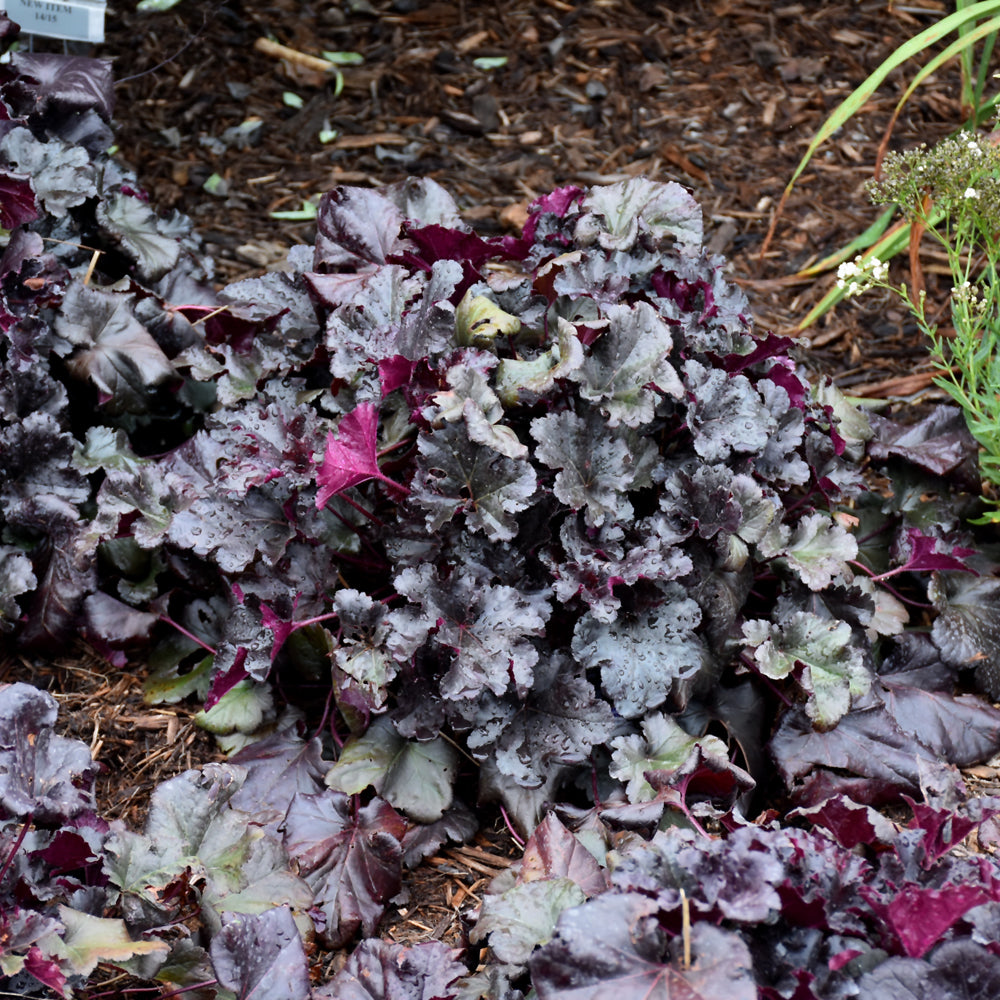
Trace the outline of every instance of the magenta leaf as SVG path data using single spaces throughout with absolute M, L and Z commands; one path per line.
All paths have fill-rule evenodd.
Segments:
M 5 229 L 12 230 L 24 223 L 30 222 L 37 218 L 39 213 L 36 207 L 34 192 L 27 176 L 0 169 L 0 223 Z
M 974 549 L 952 546 L 951 553 L 938 551 L 939 539 L 927 536 L 918 528 L 908 528 L 906 535 L 906 546 L 909 550 L 904 564 L 890 571 L 892 575 L 902 572 L 958 571 L 980 575 L 973 569 L 962 560 L 975 553 Z
M 354 410 L 342 417 L 339 424 L 337 438 L 331 432 L 328 438 L 323 463 L 317 473 L 318 492 L 316 502 L 317 508 L 324 508 L 331 497 L 373 478 L 381 480 L 396 490 L 408 493 L 406 488 L 383 475 L 378 465 L 377 446 L 378 413 L 371 403 L 362 403 Z
M 971 909 L 991 900 L 991 895 L 979 886 L 947 884 L 938 889 L 907 886 L 887 905 L 886 912 L 888 922 L 897 935 L 907 955 L 920 958 L 958 921 Z

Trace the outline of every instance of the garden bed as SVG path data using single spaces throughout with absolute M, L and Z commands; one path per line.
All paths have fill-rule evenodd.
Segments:
M 445 236 L 429 230 L 451 226 L 427 219 L 417 250 L 402 242 L 390 267 L 402 266 L 404 258 L 415 282 L 422 269 L 452 283 L 452 291 L 460 285 L 448 266 L 466 256 L 474 270 L 488 259 L 528 260 L 543 273 L 551 264 L 542 248 L 565 238 L 562 221 L 575 206 L 584 205 L 596 219 L 600 216 L 600 195 L 593 192 L 583 201 L 585 187 L 607 183 L 607 190 L 636 191 L 629 186 L 642 176 L 678 179 L 701 201 L 706 220 L 705 245 L 729 258 L 729 275 L 747 294 L 760 340 L 758 352 L 734 335 L 735 313 L 718 323 L 726 332 L 701 335 L 685 329 L 683 351 L 700 359 L 684 370 L 687 392 L 707 387 L 713 381 L 699 366 L 723 364 L 751 390 L 741 362 L 732 359 L 751 354 L 754 360 L 745 367 L 760 398 L 767 398 L 769 419 L 785 420 L 785 412 L 773 398 L 783 392 L 794 401 L 802 387 L 787 371 L 784 352 L 791 346 L 792 353 L 814 375 L 831 375 L 833 383 L 860 397 L 896 395 L 907 397 L 907 407 L 923 406 L 922 414 L 944 394 L 930 386 L 930 370 L 922 344 L 898 304 L 877 297 L 827 315 L 815 329 L 805 331 L 806 344 L 795 348 L 774 337 L 768 338 L 765 329 L 780 336 L 799 335 L 798 320 L 823 294 L 833 277 L 798 284 L 787 275 L 846 243 L 873 217 L 861 189 L 902 77 L 891 78 L 885 92 L 817 159 L 788 204 L 765 260 L 757 257 L 774 206 L 801 152 L 830 109 L 897 45 L 939 13 L 935 4 L 924 14 L 912 7 L 888 12 L 882 4 L 798 4 L 775 10 L 770 3 L 714 4 L 710 17 L 707 9 L 687 12 L 646 11 L 641 5 L 572 4 L 551 0 L 544 4 L 513 4 L 498 14 L 482 14 L 475 5 L 432 5 L 422 9 L 400 2 L 370 8 L 363 3 L 344 10 L 333 5 L 276 3 L 260 11 L 233 5 L 187 9 L 147 18 L 125 11 L 109 25 L 109 41 L 100 53 L 115 58 L 117 156 L 134 167 L 156 210 L 180 209 L 194 218 L 195 230 L 215 259 L 215 288 L 282 268 L 290 247 L 311 246 L 317 238 L 316 221 L 287 219 L 336 184 L 354 184 L 356 193 L 341 195 L 350 211 L 363 204 L 355 219 L 386 207 L 360 193 L 362 189 L 419 176 L 440 182 L 455 198 L 463 220 L 481 235 L 477 243 L 471 237 L 462 249 L 441 249 Z M 149 664 L 112 653 L 116 668 L 82 647 L 71 657 L 41 657 L 37 652 L 13 653 L 0 664 L 0 681 L 25 680 L 56 695 L 60 710 L 56 731 L 84 742 L 105 768 L 96 780 L 99 812 L 108 820 L 121 820 L 134 830 L 142 827 L 153 788 L 192 767 L 225 759 L 195 720 L 199 704 L 179 699 L 168 705 L 151 705 L 143 698 L 143 684 L 150 681 Z M 370 909 L 358 923 L 404 946 L 440 942 L 463 950 L 462 959 L 471 973 L 489 953 L 470 945 L 469 932 L 481 948 L 487 938 L 495 954 L 487 967 L 494 998 L 520 996 L 524 964 L 530 952 L 531 935 L 520 927 L 514 941 L 502 928 L 505 913 L 520 919 L 524 885 L 531 884 L 531 876 L 507 874 L 508 882 L 494 883 L 490 915 L 473 931 L 493 877 L 500 874 L 522 853 L 515 839 L 531 832 L 532 805 L 518 810 L 508 784 L 498 797 L 510 813 L 490 806 L 481 815 L 476 841 L 448 845 L 446 835 L 406 877 L 407 896 L 390 905 L 383 918 L 373 922 Z M 630 804 L 620 802 L 595 823 L 608 822 L 615 849 L 628 855 L 636 867 L 631 876 L 623 876 L 614 891 L 604 895 L 594 888 L 597 875 L 579 858 L 571 862 L 564 829 L 548 828 L 534 835 L 528 857 L 542 866 L 543 880 L 572 880 L 574 889 L 594 898 L 575 933 L 590 934 L 590 920 L 600 921 L 601 910 L 622 928 L 648 927 L 648 919 L 658 909 L 672 912 L 679 904 L 663 895 L 652 910 L 638 898 L 650 887 L 644 883 L 642 865 L 672 864 L 688 849 L 687 859 L 708 879 L 712 865 L 731 863 L 697 853 L 693 846 L 677 854 L 647 855 L 630 839 L 637 830 L 649 831 L 652 813 L 643 817 L 641 803 L 648 797 L 692 822 L 696 830 L 703 822 L 712 834 L 722 834 L 730 814 L 717 800 L 719 796 L 730 804 L 748 792 L 743 765 L 761 781 L 760 750 L 729 714 L 739 715 L 734 702 L 716 710 L 714 727 L 704 733 L 727 732 L 734 740 L 738 766 L 724 768 L 709 752 L 681 784 L 680 801 L 669 781 L 632 798 L 632 791 L 644 783 L 641 768 L 629 774 Z M 360 483 L 380 480 L 367 495 L 390 511 L 404 493 L 416 492 L 436 533 L 449 521 L 443 515 L 436 473 L 441 470 L 426 463 L 413 472 L 406 464 L 414 457 L 391 457 L 401 442 L 382 440 L 380 467 L 373 450 L 369 457 L 359 443 L 380 426 L 363 385 L 349 410 L 343 399 L 337 435 L 327 443 L 326 457 L 316 476 L 320 507 L 337 504 L 340 496 Z M 604 625 L 615 616 L 611 598 L 616 583 L 587 592 L 588 582 L 580 583 L 589 600 L 601 610 L 590 617 L 567 611 L 559 626 L 574 632 L 573 652 L 589 665 L 592 680 L 599 672 L 606 690 L 608 702 L 590 700 L 591 724 L 604 735 L 593 738 L 594 746 L 614 743 L 619 778 L 629 770 L 623 765 L 629 752 L 652 751 L 660 723 L 646 711 L 659 705 L 653 697 L 645 704 L 626 686 L 617 686 L 601 646 L 613 634 Z M 742 997 L 749 989 L 747 945 L 739 943 L 735 931 L 712 937 L 709 921 L 730 921 L 729 927 L 762 921 L 762 915 L 774 907 L 773 886 L 776 877 L 761 857 L 786 859 L 789 851 L 808 851 L 807 841 L 771 831 L 758 837 L 733 835 L 761 868 L 751 876 L 753 902 L 718 890 L 716 900 L 701 904 L 711 920 L 698 921 L 693 943 L 701 952 L 725 957 Z M 873 782 L 871 793 L 862 793 L 858 782 L 843 781 L 836 761 L 825 760 L 828 769 L 795 771 L 798 750 L 786 751 L 782 767 L 789 783 L 802 779 L 813 791 L 803 797 L 801 782 L 794 793 L 809 806 L 821 800 L 817 788 L 830 790 L 839 803 L 828 815 L 816 818 L 844 846 L 865 844 L 873 859 L 902 851 L 890 829 L 878 826 L 877 815 L 860 806 L 853 814 L 840 796 L 852 792 L 867 805 L 898 801 L 899 787 L 875 788 L 872 774 L 863 780 Z M 843 508 L 840 522 L 820 526 L 818 512 L 801 518 L 794 524 L 798 535 L 772 538 L 771 553 L 781 561 L 795 588 L 819 592 L 848 583 L 829 563 L 851 515 Z M 938 545 L 929 508 L 920 527 L 899 509 L 890 527 L 900 547 L 888 547 L 885 564 L 870 572 L 876 581 L 900 573 L 960 572 L 966 555 L 957 522 Z M 514 356 L 502 358 L 508 375 L 503 403 L 510 408 L 510 422 L 519 427 L 522 442 L 534 438 L 538 445 L 535 465 L 565 470 L 570 460 L 554 454 L 543 431 L 557 426 L 568 438 L 583 432 L 574 423 L 584 417 L 558 418 L 537 409 L 530 421 L 515 414 L 523 386 L 516 378 L 527 378 L 530 392 L 554 392 L 552 378 L 510 374 L 524 359 Z M 932 141 L 954 129 L 959 109 L 952 97 L 955 77 L 950 72 L 931 84 L 897 127 L 897 142 Z M 574 407 L 584 407 L 583 399 L 599 408 L 611 427 L 615 446 L 638 447 L 621 427 L 646 427 L 652 414 L 653 398 L 637 400 L 617 389 L 603 389 L 592 375 L 571 376 L 582 388 Z M 522 618 L 524 633 L 511 647 L 511 663 L 521 662 L 518 697 L 525 698 L 523 635 L 538 637 L 541 618 L 550 614 L 532 597 L 514 599 L 507 584 L 486 583 L 474 574 L 454 577 L 471 595 L 486 586 L 507 612 Z M 746 667 L 775 681 L 784 681 L 770 652 L 789 620 L 769 624 L 764 620 L 766 596 L 747 597 L 752 612 L 741 622 L 749 647 Z M 461 508 L 461 518 L 499 550 L 519 531 L 513 516 L 524 508 L 528 494 L 512 477 L 505 481 L 511 496 L 491 512 L 492 521 L 475 503 Z M 956 714 L 982 744 L 957 756 L 979 762 L 965 772 L 968 788 L 977 795 L 990 795 L 997 783 L 997 769 L 979 752 L 993 737 L 988 709 L 976 716 L 972 700 L 954 701 Z M 560 975 L 596 976 L 588 957 L 574 944 L 569 923 L 559 943 L 532 959 L 532 972 L 558 998 Z M 459 320 L 459 329 L 466 329 L 465 364 L 485 347 L 475 329 L 511 334 L 511 314 L 502 310 L 523 309 L 524 323 L 537 322 L 537 316 L 511 293 L 517 268 L 511 270 L 511 286 L 494 285 L 503 308 Z M 278 709 L 286 702 L 305 706 L 304 732 L 312 733 L 330 721 L 321 702 L 309 695 L 317 680 L 308 674 L 308 649 L 298 667 L 279 684 Z M 356 52 L 364 58 L 360 65 L 344 64 L 341 89 L 331 75 L 305 68 L 297 58 L 277 58 L 254 43 L 270 35 L 299 53 Z M 794 684 L 781 685 L 786 702 L 790 696 L 807 706 L 809 717 L 826 731 L 846 716 L 840 701 L 797 673 Z M 592 536 L 608 517 L 624 517 L 623 509 L 567 485 L 564 472 L 557 472 L 553 495 L 585 519 Z M 328 262 L 317 267 L 334 273 L 349 261 L 345 247 L 354 245 L 333 201 L 319 206 L 320 236 Z M 697 965 L 691 970 L 683 953 L 669 961 L 661 951 L 647 975 L 663 990 L 668 982 L 698 982 L 710 997 L 723 986 Z M 699 418 L 692 409 L 686 430 L 694 427 L 697 456 L 731 467 L 726 476 L 744 474 L 724 444 L 708 429 L 708 418 Z M 830 969 L 855 963 L 851 974 L 863 978 L 875 968 L 875 959 L 842 927 L 843 939 L 830 943 Z M 344 722 L 352 724 L 357 738 L 363 728 L 352 714 L 385 708 L 384 692 L 346 688 L 336 694 Z M 231 299 L 235 329 L 216 319 L 215 342 L 233 341 L 247 333 L 239 324 L 265 324 L 268 336 L 283 322 L 278 311 L 264 317 L 241 311 L 247 300 Z M 299 632 L 307 635 L 295 603 L 274 599 L 263 617 L 279 644 Z M 332 980 L 349 955 L 335 929 L 326 938 L 328 949 L 309 954 L 314 982 Z M 693 642 L 693 631 L 684 621 L 692 612 L 672 584 L 664 584 L 664 605 L 678 621 L 667 627 L 667 637 L 676 649 Z M 904 962 L 928 953 L 937 940 L 928 933 L 918 941 L 900 917 L 894 925 L 900 939 L 881 942 Z M 658 247 L 695 237 L 676 221 L 661 230 L 639 211 L 638 230 Z M 424 594 L 428 579 L 417 580 L 416 562 L 407 578 L 396 577 L 394 601 L 402 594 L 430 614 L 434 600 Z M 944 941 L 942 953 L 927 967 L 933 975 L 947 977 L 949 969 L 969 959 L 971 944 Z M 957 821 L 975 828 L 986 818 L 982 840 L 971 843 L 984 857 L 995 850 L 996 832 L 989 824 L 989 804 L 977 806 Z M 552 354 L 560 378 L 571 352 L 591 346 L 587 314 L 572 317 L 582 331 L 582 347 L 563 331 L 559 353 Z M 714 769 L 724 788 L 700 789 L 714 805 L 693 813 L 684 796 Z M 872 623 L 863 600 L 857 610 L 837 603 L 842 598 L 817 597 L 852 621 L 846 632 L 859 632 Z M 803 524 L 824 541 L 822 568 L 808 567 L 803 552 L 809 539 L 802 540 Z M 774 805 L 787 810 L 792 804 L 774 781 L 760 784 L 756 806 Z M 309 288 L 332 316 L 341 306 L 338 291 L 319 277 Z M 849 655 L 837 659 L 837 683 L 852 689 L 863 665 Z M 206 645 L 221 638 L 237 651 L 232 684 L 240 684 L 245 660 L 238 657 L 241 638 L 198 633 L 197 642 Z M 666 397 L 681 398 L 677 375 L 661 368 L 648 372 Z M 792 410 L 801 405 L 811 431 L 832 434 L 818 404 L 793 402 Z M 651 616 L 644 587 L 648 565 L 638 571 L 630 586 L 638 584 L 634 614 L 644 621 Z M 194 620 L 180 617 L 176 596 L 163 595 L 156 612 L 172 624 L 171 614 L 190 633 Z M 460 685 L 473 683 L 454 666 L 439 679 L 451 692 L 448 699 L 468 697 Z M 655 283 L 640 294 L 671 298 L 683 313 L 686 294 L 669 283 Z M 798 870 L 787 883 L 804 900 L 819 887 L 813 874 Z M 111 995 L 137 983 L 94 979 L 81 995 Z M 496 405 L 480 387 L 458 383 L 456 375 L 446 383 L 489 410 Z M 987 876 L 968 886 L 964 900 L 985 905 L 994 899 Z M 778 493 L 790 485 L 806 487 L 799 473 L 761 472 Z M 401 701 L 393 709 L 405 735 L 427 737 L 426 724 L 420 719 L 405 719 Z M 485 671 L 489 690 L 512 706 L 512 696 L 484 662 L 475 662 L 475 671 Z M 895 655 L 894 667 L 902 674 L 915 669 L 923 654 L 915 646 Z M 121 562 L 113 572 L 119 574 L 119 593 L 133 594 L 143 583 Z M 910 825 L 930 835 L 944 815 L 926 807 Z M 928 868 L 961 838 L 941 833 L 928 853 Z M 607 709 L 608 702 L 618 718 L 642 719 L 642 734 L 623 729 L 616 735 Z M 833 479 L 820 488 L 850 490 L 849 478 L 831 457 L 828 473 Z M 384 392 L 401 377 L 391 351 L 383 360 L 393 364 L 378 373 Z M 932 890 L 912 869 L 899 877 L 908 880 L 910 900 Z M 623 306 L 606 306 L 601 322 L 628 328 Z M 601 236 L 605 248 L 638 253 L 621 233 Z M 376 824 L 380 835 L 404 838 L 394 818 L 380 815 Z M 537 760 L 513 764 L 508 776 L 519 772 L 530 775 L 523 784 L 532 786 L 532 768 L 547 779 Z M 374 570 L 349 568 L 351 592 L 360 592 Z M 543 227 L 534 246 L 529 233 L 521 243 L 530 202 L 536 201 L 535 219 L 528 225 Z M 180 689 L 162 662 L 153 665 L 153 683 Z M 463 795 L 476 798 L 469 765 L 461 762 L 459 787 Z M 147 283 L 156 269 L 139 253 L 133 280 Z M 235 368 L 219 381 L 232 396 L 228 406 L 240 399 Z M 967 922 L 976 934 L 988 934 L 993 910 Z M 639 316 L 650 325 L 650 336 L 664 337 L 642 307 L 633 301 L 629 317 Z M 172 536 L 169 542 L 177 548 L 203 555 L 200 543 Z M 802 446 L 815 470 L 821 445 L 804 437 Z M 910 600 L 926 598 L 918 582 L 904 583 L 902 596 Z M 665 919 L 664 927 L 690 947 L 690 931 Z M 776 976 L 766 996 L 791 996 L 789 985 Z M 345 605 L 337 606 L 342 629 L 362 613 Z M 642 939 L 636 961 L 654 960 L 653 940 Z M 406 378 L 423 378 L 420 353 L 410 358 Z M 511 462 L 524 456 L 503 439 L 495 446 Z M 466 733 L 459 712 L 447 707 L 449 724 L 456 733 Z M 213 313 L 208 306 L 189 303 L 186 320 Z M 413 969 L 408 988 L 416 990 L 420 975 L 430 984 L 429 968 Z M 303 474 L 291 449 L 280 459 L 291 463 L 285 476 Z M 937 740 L 929 737 L 916 754 L 940 755 Z M 882 457 L 913 459 L 912 454 L 888 444 Z M 610 574 L 619 580 L 628 573 L 621 555 L 600 557 L 622 561 Z M 682 685 L 671 690 L 678 706 L 693 697 Z M 497 562 L 494 579 L 514 580 L 511 569 Z M 721 634 L 701 641 L 707 650 L 724 648 Z M 449 208 L 420 206 L 435 219 L 448 217 Z M 808 490 L 788 508 L 811 510 Z M 404 626 L 396 619 L 393 627 L 402 635 L 405 629 L 423 627 L 411 616 Z M 426 803 L 407 803 L 416 815 L 436 813 Z M 544 686 L 537 688 L 535 708 L 554 696 Z M 803 964 L 799 984 L 804 991 L 815 974 Z M 207 358 L 190 355 L 184 363 L 207 370 Z M 435 198 L 419 185 L 410 204 Z M 888 814 L 903 825 L 912 821 L 894 805 Z M 228 693 L 217 674 L 212 688 L 212 698 Z M 747 940 L 755 950 L 767 944 L 746 928 Z M 389 961 L 372 948 L 358 961 Z M 697 282 L 721 281 L 721 275 L 698 271 Z M 256 468 L 245 475 L 254 489 L 263 485 Z M 113 638 L 94 625 L 94 616 L 89 619 L 97 642 Z M 750 453 L 759 446 L 745 438 L 734 450 Z M 340 379 L 348 378 L 344 357 L 334 357 Z M 223 559 L 223 579 L 242 580 Z M 786 741 L 793 743 L 798 737 L 782 715 Z M 571 827 L 581 816 L 567 809 L 560 815 Z M 954 865 L 954 879 L 966 870 L 948 854 L 944 864 Z M 652 488 L 635 472 L 637 495 Z M 672 193 L 669 212 L 681 212 L 684 204 Z M 404 531 L 396 542 L 402 552 L 413 541 Z M 170 569 L 180 581 L 189 570 L 174 562 Z M 354 258 L 377 269 L 387 265 L 375 258 Z M 237 931 L 227 934 L 233 954 L 238 956 Z M 269 294 L 280 286 L 266 282 L 252 287 Z M 178 444 L 169 430 L 162 449 L 165 452 Z M 335 740 L 347 735 L 348 726 L 330 728 Z M 356 965 L 337 981 L 345 988 L 348 975 L 361 976 Z M 727 568 L 737 572 L 743 568 L 738 553 Z M 132 252 L 127 236 L 116 236 L 127 254 Z M 510 726 L 501 705 L 495 723 Z M 756 545 L 761 539 L 749 534 L 739 545 Z M 427 288 L 428 309 L 441 308 Z M 268 406 L 287 403 L 281 396 L 268 397 Z M 351 791 L 354 778 L 342 778 L 340 787 Z M 560 188 L 563 192 L 537 204 L 538 198 Z M 872 893 L 885 893 L 888 882 L 879 881 Z M 831 848 L 831 864 L 847 863 Z M 966 914 L 956 903 L 953 924 Z M 933 295 L 937 280 L 932 268 L 929 289 Z M 506 57 L 504 66 L 481 61 Z M 654 523 L 651 511 L 639 505 L 649 523 Z M 191 648 L 179 654 L 190 666 Z M 765 589 L 774 586 L 773 578 L 763 575 Z M 650 565 L 664 554 L 649 552 Z M 897 679 L 886 683 L 917 689 Z M 781 359 L 767 372 L 759 366 Z M 381 413 L 383 424 L 392 418 L 392 411 Z M 214 961 L 223 963 L 224 955 L 212 951 Z M 293 376 L 301 359 L 285 370 Z M 663 196 L 644 191 L 650 202 Z M 590 436 L 598 433 L 596 424 L 587 426 Z M 738 406 L 751 405 L 742 399 L 729 401 Z M 409 486 L 402 486 L 393 476 L 403 476 Z M 687 648 L 677 654 L 683 658 L 694 654 Z M 507 902 L 499 902 L 502 893 L 512 892 Z M 566 589 L 561 600 L 577 598 Z M 811 636 L 799 637 L 805 650 Z M 551 514 L 562 513 L 554 500 Z M 539 534 L 535 546 L 548 544 Z M 397 957 L 421 952 L 392 952 Z M 903 785 L 917 795 L 917 785 Z M 644 266 L 632 261 L 638 275 Z M 877 877 L 888 881 L 889 869 Z M 942 597 L 938 609 L 950 606 Z M 920 611 L 910 621 L 920 624 Z M 721 411 L 712 420 L 725 420 Z M 463 996 L 473 996 L 474 985 Z

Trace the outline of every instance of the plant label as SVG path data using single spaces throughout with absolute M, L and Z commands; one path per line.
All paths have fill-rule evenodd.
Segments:
M 23 35 L 35 35 L 81 42 L 99 43 L 104 41 L 104 27 L 106 0 L 5 0 L 6 13 L 20 26 Z

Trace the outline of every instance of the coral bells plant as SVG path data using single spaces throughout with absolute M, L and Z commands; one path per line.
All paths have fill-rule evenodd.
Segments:
M 898 997 L 897 982 L 954 983 L 956 968 L 982 968 L 983 997 L 996 996 L 999 880 L 991 860 L 953 857 L 950 849 L 973 829 L 989 844 L 998 803 L 966 798 L 956 767 L 986 761 L 1000 745 L 1000 712 L 955 688 L 962 670 L 990 693 L 1000 692 L 1000 578 L 964 522 L 974 445 L 953 410 L 938 408 L 912 427 L 858 413 L 829 385 L 810 385 L 792 360 L 792 341 L 754 331 L 745 298 L 702 245 L 701 209 L 681 186 L 641 178 L 588 190 L 568 186 L 537 200 L 519 237 L 485 238 L 467 228 L 452 197 L 429 179 L 383 189 L 337 188 L 320 202 L 315 247 L 295 247 L 285 269 L 214 291 L 184 219 L 159 220 L 129 174 L 108 159 L 110 78 L 104 63 L 20 54 L 0 71 L 0 167 L 6 244 L 0 264 L 0 624 L 10 645 L 45 651 L 81 630 L 119 668 L 137 645 L 147 651 L 149 701 L 201 700 L 199 720 L 233 756 L 157 785 L 141 832 L 101 821 L 93 809 L 88 748 L 56 734 L 56 702 L 23 685 L 0 686 L 0 971 L 22 992 L 48 987 L 68 997 L 100 962 L 115 962 L 176 992 L 282 1000 L 391 996 L 505 1000 L 689 994 L 709 998 Z M 410 946 L 377 938 L 381 918 L 406 885 L 403 870 L 500 815 L 525 850 L 464 915 L 474 947 L 465 955 L 436 941 Z M 314 986 L 307 957 L 319 946 L 353 951 L 331 982 Z M 977 314 L 986 291 L 972 271 L 955 298 Z M 910 826 L 896 829 L 873 806 L 909 803 Z M 985 174 L 963 185 L 963 205 L 992 197 Z M 885 491 L 862 489 L 862 458 L 885 474 Z M 885 273 L 844 273 L 860 289 Z

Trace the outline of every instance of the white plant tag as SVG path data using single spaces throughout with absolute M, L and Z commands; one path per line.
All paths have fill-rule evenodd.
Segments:
M 4 0 L 3 5 L 9 17 L 19 25 L 23 35 L 36 35 L 67 40 L 96 43 L 104 42 L 104 25 L 106 0 Z

